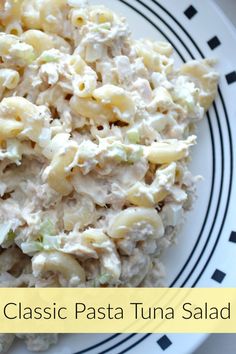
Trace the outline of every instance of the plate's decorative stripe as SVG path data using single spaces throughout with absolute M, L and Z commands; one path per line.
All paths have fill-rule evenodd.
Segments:
M 211 278 L 215 281 L 219 283 L 220 284 L 222 283 L 226 275 L 227 274 L 223 272 L 217 269 L 216 269 Z
M 147 334 L 143 336 L 139 339 L 139 340 L 134 343 L 117 354 L 122 354 L 126 353 L 135 347 L 144 340 L 152 334 Z
M 75 353 L 76 354 L 82 354 L 86 353 L 91 350 L 94 349 L 98 348 L 97 347 L 102 345 L 121 335 L 122 334 L 117 334 L 113 335 L 106 339 L 96 344 L 85 349 Z
M 100 354 L 104 354 L 110 352 L 112 349 L 112 351 L 116 348 L 120 346 L 120 345 L 124 343 L 131 338 L 135 336 L 136 336 L 136 334 L 132 334 L 128 336 L 124 339 L 110 347 L 100 352 L 97 353 Z
M 213 50 L 220 46 L 221 44 L 221 43 L 218 37 L 216 36 L 215 36 L 209 40 L 208 40 L 207 44 L 208 42 L 209 47 Z
M 195 7 L 191 5 L 191 6 L 188 7 L 184 12 L 185 16 L 190 20 L 196 15 L 198 11 L 197 11 Z

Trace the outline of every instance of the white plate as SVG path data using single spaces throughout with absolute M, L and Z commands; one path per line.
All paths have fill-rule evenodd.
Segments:
M 221 75 L 219 94 L 206 119 L 199 125 L 198 144 L 193 153 L 192 171 L 197 174 L 202 174 L 206 179 L 198 185 L 198 199 L 195 204 L 194 209 L 188 216 L 185 226 L 178 238 L 178 244 L 167 251 L 162 259 L 167 267 L 167 285 L 181 287 L 225 287 L 236 286 L 235 266 L 236 246 L 236 226 L 233 203 L 236 198 L 235 181 L 233 167 L 235 160 L 233 142 L 236 137 L 236 69 L 235 55 L 236 39 L 235 30 L 222 13 L 211 0 L 206 1 L 196 0 L 102 0 L 91 2 L 104 4 L 127 17 L 135 38 L 148 37 L 155 39 L 164 38 L 171 42 L 176 50 L 175 56 L 178 63 L 194 58 L 211 57 L 219 58 L 218 69 Z M 160 353 L 177 354 L 192 353 L 203 340 L 206 335 L 164 334 L 155 334 L 148 335 L 138 334 L 126 335 L 69 335 L 61 336 L 59 344 L 47 353 L 67 354 L 82 353 L 92 354 L 105 353 L 119 354 L 124 353 Z M 19 344 L 11 353 L 16 354 L 26 353 L 23 345 Z

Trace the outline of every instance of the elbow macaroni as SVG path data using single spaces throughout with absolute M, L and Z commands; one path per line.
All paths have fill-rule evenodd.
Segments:
M 218 73 L 212 71 L 212 66 L 214 65 L 214 61 L 208 60 L 204 60 L 201 62 L 194 60 L 183 65 L 180 70 L 181 74 L 189 76 L 193 78 L 197 81 L 197 84 L 201 90 L 200 91 L 200 99 L 199 101 L 202 107 L 207 111 L 211 105 L 215 97 L 215 93 L 217 90 L 217 88 L 219 77 Z
M 37 30 L 27 30 L 29 31 L 25 31 L 21 36 L 21 40 L 34 48 L 34 50 L 37 56 L 39 56 L 45 51 L 53 48 L 55 46 L 54 45 L 53 41 L 49 35 L 41 31 Z
M 136 42 L 135 46 L 138 56 L 142 58 L 145 65 L 148 69 L 155 71 L 159 71 L 161 66 L 160 55 L 149 47 L 142 43 Z
M 4 139 L 13 138 L 17 137 L 23 129 L 24 125 L 20 122 L 8 119 L 4 119 L 0 118 L 0 138 Z
M 35 54 L 32 46 L 27 44 L 20 41 L 17 36 L 15 36 L 8 34 L 0 33 L 0 55 L 5 63 L 10 62 L 12 62 L 14 65 L 25 66 L 31 63 L 35 58 Z
M 152 207 L 156 206 L 161 202 L 171 193 L 171 189 L 174 185 L 176 178 L 176 170 L 177 166 L 175 162 L 173 162 L 168 165 L 163 165 L 162 167 L 158 168 L 156 172 L 155 177 L 151 185 L 146 185 L 138 182 L 128 191 L 127 196 L 127 200 L 131 203 L 137 206 L 148 207 Z
M 66 286 L 77 286 L 85 281 L 85 274 L 83 269 L 79 263 L 75 258 L 69 255 L 59 252 L 56 251 L 52 252 L 42 252 L 34 256 L 32 260 L 32 265 L 33 273 L 36 278 L 41 277 L 45 274 L 45 276 L 48 272 L 52 272 L 57 275 L 61 275 L 63 279 L 61 280 L 66 282 Z M 59 284 L 60 282 L 60 276 L 59 278 Z
M 102 104 L 111 106 L 114 112 L 120 120 L 126 123 L 130 123 L 130 121 L 134 118 L 135 112 L 135 105 L 132 99 L 127 92 L 123 89 L 113 85 L 105 85 L 100 88 L 96 89 L 93 93 L 93 97 L 97 100 Z
M 6 88 L 10 90 L 16 88 L 20 80 L 20 76 L 18 72 L 16 70 L 8 69 L 0 69 L 0 85 L 2 88 Z
M 70 57 L 69 64 L 70 69 L 72 73 L 73 77 L 72 81 L 73 91 L 76 96 L 84 98 L 85 97 L 91 97 L 92 93 L 95 89 L 97 85 L 97 75 L 95 71 L 89 67 L 79 55 L 74 55 Z
M 146 155 L 149 162 L 156 164 L 166 164 L 185 158 L 189 155 L 189 147 L 195 143 L 195 139 L 194 137 L 190 137 L 187 141 L 178 141 L 160 142 L 154 143 L 150 146 L 146 148 Z
M 63 195 L 67 195 L 72 192 L 72 186 L 69 180 L 70 172 L 65 169 L 74 161 L 78 148 L 77 144 L 72 142 L 68 142 L 66 146 L 62 149 L 65 151 L 59 150 L 59 154 L 55 154 L 49 167 L 45 171 L 44 175 L 49 185 L 59 193 Z
M 149 208 L 128 208 L 128 209 L 120 212 L 114 219 L 111 223 L 109 228 L 108 233 L 112 238 L 124 238 L 128 233 L 132 231 L 136 224 L 140 223 L 144 223 L 151 226 L 153 229 L 153 234 L 157 237 L 162 237 L 164 232 L 163 225 L 160 217 L 155 209 Z
M 114 115 L 112 111 L 107 106 L 103 105 L 98 102 L 95 101 L 91 98 L 81 98 L 74 96 L 73 96 L 70 102 L 70 105 L 72 109 L 75 113 L 98 122 L 105 121 L 114 121 Z
M 9 23 L 6 27 L 5 32 L 6 30 L 6 33 L 17 36 L 20 36 L 23 32 L 23 31 L 22 27 L 20 23 L 16 21 Z
M 80 27 L 84 25 L 85 25 L 88 20 L 88 11 L 87 13 L 86 9 L 72 9 L 71 12 L 70 16 L 72 25 L 74 25 L 76 27 Z
M 21 97 L 15 97 L 8 97 L 3 99 L 0 105 L 0 115 L 6 118 L 6 123 L 9 119 L 13 122 L 21 123 L 20 127 L 24 126 L 25 135 L 30 139 L 35 142 L 40 143 L 40 138 L 44 125 L 44 118 L 46 122 L 48 118 L 47 115 L 47 111 L 41 109 L 27 100 Z
M 21 14 L 21 19 L 24 26 L 25 27 L 28 29 L 40 29 L 42 28 L 42 24 L 40 16 L 40 2 L 36 0 L 23 0 Z
M 94 8 L 95 9 L 91 11 L 90 16 L 90 20 L 93 22 L 101 24 L 102 23 L 112 22 L 114 18 L 113 13 L 109 10 L 104 7 L 100 6 L 100 7 L 98 6 Z

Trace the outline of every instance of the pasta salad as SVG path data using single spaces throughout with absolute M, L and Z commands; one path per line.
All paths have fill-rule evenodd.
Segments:
M 3 0 L 0 4 L 0 287 L 161 287 L 165 269 L 160 260 L 160 254 L 173 243 L 186 213 L 192 206 L 195 196 L 196 177 L 189 172 L 190 149 L 196 143 L 195 128 L 213 102 L 217 92 L 218 76 L 214 69 L 214 60 L 193 60 L 176 69 L 172 55 L 173 49 L 168 42 L 144 39 L 134 40 L 125 19 L 103 6 L 92 6 L 81 0 Z M 45 350 L 56 341 L 56 335 L 17 334 L 25 340 L 30 351 Z M 0 351 L 7 351 L 14 339 L 14 335 L 0 335 Z

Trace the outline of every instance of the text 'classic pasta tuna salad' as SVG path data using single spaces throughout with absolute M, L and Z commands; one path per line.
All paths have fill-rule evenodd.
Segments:
M 213 68 L 214 62 L 210 60 L 191 61 L 175 69 L 171 44 L 162 41 L 136 40 L 132 39 L 126 20 L 103 6 L 89 6 L 84 0 L 6 0 L 0 2 L 0 225 L 0 287 L 156 287 L 161 285 L 164 272 L 159 255 L 173 243 L 185 214 L 191 207 L 194 199 L 196 178 L 192 176 L 188 168 L 191 147 L 196 143 L 195 126 L 203 117 L 216 95 L 218 75 Z M 19 335 L 26 340 L 29 350 L 45 350 L 56 341 L 56 335 Z M 1 335 L 0 348 L 7 351 L 15 335 Z

